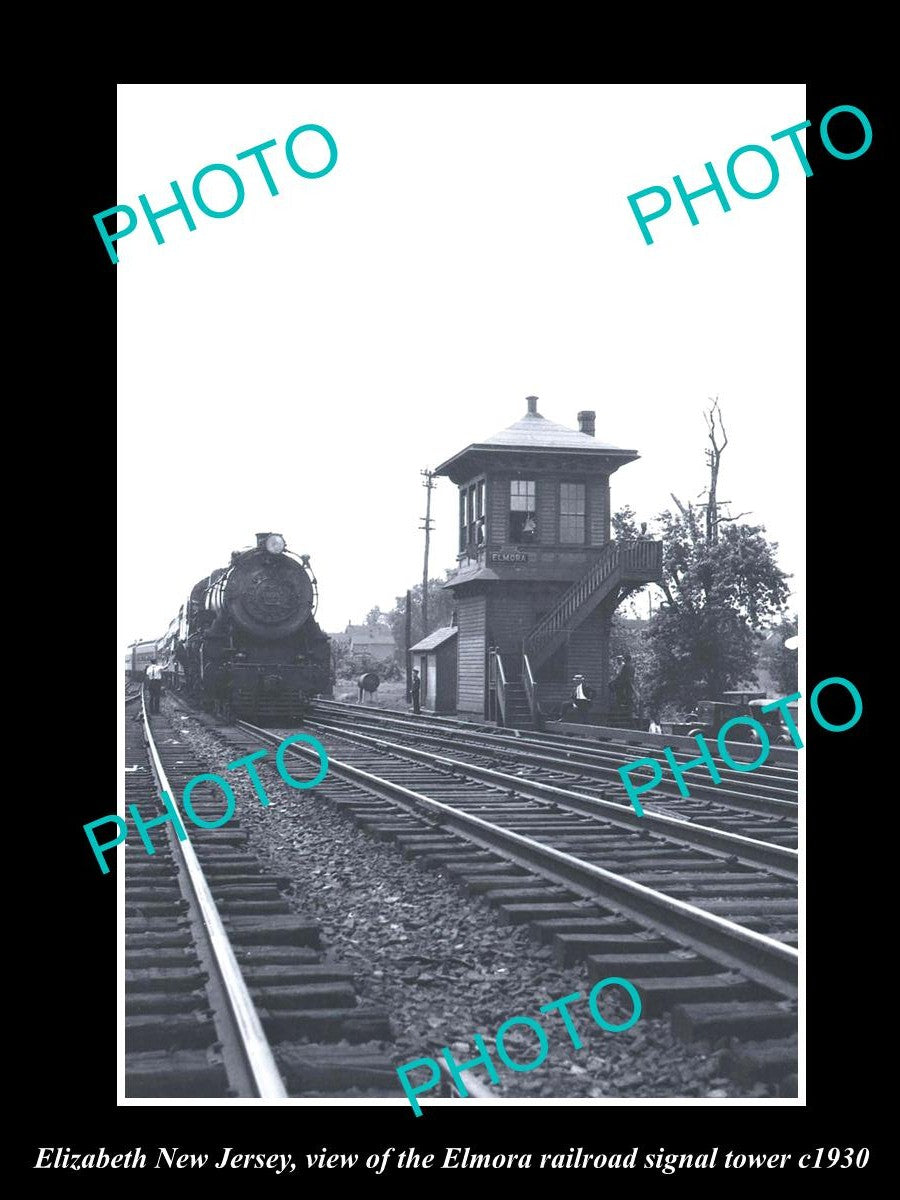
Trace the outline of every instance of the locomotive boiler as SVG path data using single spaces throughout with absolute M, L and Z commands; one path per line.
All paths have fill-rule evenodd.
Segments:
M 255 547 L 232 553 L 231 562 L 196 583 L 180 615 L 180 630 L 173 649 L 174 668 L 183 676 L 183 685 L 207 708 L 226 718 L 234 716 L 271 721 L 293 721 L 302 716 L 312 696 L 331 693 L 330 641 L 314 620 L 318 597 L 316 580 L 307 555 L 297 556 L 289 551 L 281 533 L 258 533 Z

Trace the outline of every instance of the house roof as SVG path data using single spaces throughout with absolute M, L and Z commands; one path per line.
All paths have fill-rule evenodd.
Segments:
M 348 624 L 346 634 L 350 637 L 354 644 L 361 645 L 395 645 L 393 634 L 391 630 L 384 626 L 370 626 L 364 625 L 360 626 Z
M 454 626 L 442 627 L 434 631 L 414 645 L 410 647 L 410 651 L 426 651 L 435 649 L 442 645 L 457 635 L 458 629 Z
M 436 468 L 434 474 L 454 476 L 470 457 L 492 457 L 507 451 L 521 450 L 545 454 L 559 453 L 598 456 L 604 456 L 611 461 L 611 470 L 640 457 L 635 450 L 625 449 L 600 441 L 595 437 L 550 420 L 538 413 L 529 411 L 513 424 L 483 440 L 469 445 Z

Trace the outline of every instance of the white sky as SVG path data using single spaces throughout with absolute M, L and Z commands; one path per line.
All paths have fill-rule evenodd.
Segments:
M 720 495 L 765 524 L 799 593 L 804 557 L 805 176 L 789 143 L 769 136 L 806 118 L 804 85 L 562 86 L 127 85 L 119 88 L 118 193 L 108 201 L 134 207 L 142 191 L 156 210 L 174 203 L 169 181 L 179 181 L 198 225 L 191 234 L 179 213 L 160 219 L 166 243 L 158 247 L 142 215 L 137 231 L 118 244 L 118 374 L 120 405 L 120 643 L 161 634 L 191 586 L 261 530 L 280 530 L 293 550 L 309 553 L 320 583 L 319 623 L 334 631 L 421 580 L 424 499 L 419 471 L 519 419 L 532 392 L 542 415 L 575 428 L 578 409 L 596 409 L 598 439 L 638 450 L 642 457 L 612 477 L 614 508 L 629 502 L 645 520 L 671 504 L 669 492 L 693 499 L 706 483 L 704 406 L 718 394 L 731 441 L 723 459 Z M 755 202 L 733 195 L 724 175 L 729 154 L 749 142 L 768 146 L 782 168 L 779 185 Z M 338 163 L 328 176 L 307 181 L 289 169 L 282 149 L 289 132 L 306 122 L 323 125 L 337 141 Z M 190 194 L 195 173 L 214 161 L 237 168 L 247 191 L 242 209 L 216 221 L 199 212 Z M 431 575 L 455 564 L 457 501 L 454 485 L 442 478 L 434 494 Z M 658 183 L 674 195 L 671 213 L 650 225 L 655 245 L 646 246 L 625 197 Z M 696 200 L 700 225 L 691 227 L 671 182 L 680 173 L 690 191 L 706 184 L 706 160 L 713 160 L 733 207 L 726 215 L 713 194 Z M 236 153 L 273 138 L 279 144 L 265 155 L 281 194 L 271 197 L 253 160 L 236 161 Z M 234 194 L 210 178 L 203 187 L 206 200 L 224 209 Z M 744 187 L 762 188 L 752 154 L 737 165 Z

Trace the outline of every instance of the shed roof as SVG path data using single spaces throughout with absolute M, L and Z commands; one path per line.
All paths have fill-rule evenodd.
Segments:
M 416 644 L 410 647 L 410 651 L 426 651 L 436 649 L 458 634 L 457 626 L 451 626 L 449 627 L 442 627 L 434 631 L 421 640 Z

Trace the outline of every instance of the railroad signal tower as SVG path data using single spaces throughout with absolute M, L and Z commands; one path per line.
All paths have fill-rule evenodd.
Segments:
M 610 541 L 610 475 L 640 455 L 595 439 L 595 411 L 580 411 L 577 431 L 547 419 L 537 411 L 537 396 L 528 396 L 526 414 L 508 428 L 455 454 L 435 469 L 434 476 L 448 476 L 459 488 L 459 540 L 456 571 L 445 585 L 453 590 L 458 616 L 457 711 L 515 725 L 530 725 L 542 711 L 552 712 L 570 692 L 573 674 L 583 674 L 594 689 L 600 714 L 608 702 L 609 638 L 611 617 L 619 602 L 638 586 L 661 579 L 661 543 L 645 539 L 629 543 Z

